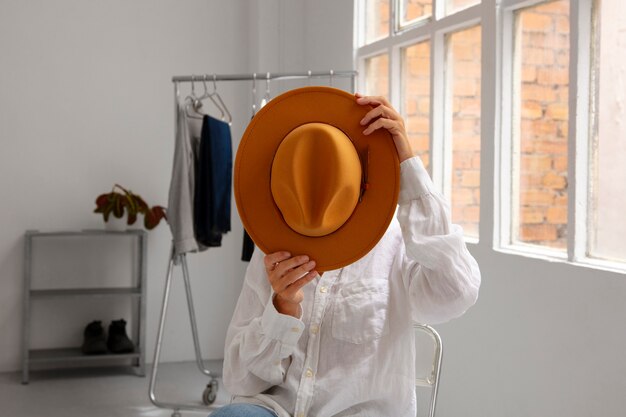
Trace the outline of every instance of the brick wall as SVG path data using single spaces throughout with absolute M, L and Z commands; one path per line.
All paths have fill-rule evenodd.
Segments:
M 567 247 L 567 161 L 569 58 L 569 1 L 559 0 L 518 11 L 517 50 L 519 54 L 517 83 L 520 87 L 517 103 L 519 107 L 520 174 L 519 191 L 519 220 L 518 241 L 563 249 Z
M 478 231 L 480 208 L 480 119 L 481 61 L 481 28 L 478 26 L 451 34 L 448 39 L 448 47 L 446 64 L 447 76 L 447 82 L 451 89 L 451 113 L 445 116 L 451 118 L 452 162 L 452 192 L 451 199 L 452 221 L 462 226 L 466 236 L 478 237 Z
M 414 154 L 419 155 L 427 169 L 430 163 L 429 145 L 430 119 L 430 42 L 426 41 L 406 48 L 403 53 L 403 83 L 405 87 L 402 92 L 404 94 L 402 111 L 404 115 L 406 128 Z
M 519 225 L 515 239 L 523 242 L 561 248 L 566 248 L 567 200 L 567 160 L 569 33 L 569 0 L 557 0 L 518 11 L 516 69 L 518 76 L 515 100 L 519 109 L 517 117 L 519 148 L 519 200 L 518 211 Z M 480 188 L 480 28 L 476 27 L 449 35 L 447 60 L 448 82 L 451 89 L 451 113 L 446 116 L 452 118 L 452 186 L 451 205 L 453 221 L 463 226 L 467 235 L 478 236 Z M 430 120 L 430 50 L 428 41 L 405 49 L 403 53 L 403 88 L 402 107 L 413 151 L 422 158 L 426 166 L 430 165 L 429 148 Z M 372 58 L 368 70 L 368 94 L 389 95 L 388 56 Z M 407 0 L 404 18 L 411 19 L 431 12 L 431 0 Z M 388 1 L 377 1 L 376 6 L 379 16 L 377 33 L 387 32 L 389 22 Z M 447 11 L 476 4 L 477 0 L 448 0 Z

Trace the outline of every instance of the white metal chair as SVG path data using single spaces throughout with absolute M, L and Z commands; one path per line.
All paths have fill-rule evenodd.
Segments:
M 430 388 L 431 392 L 428 410 L 428 417 L 434 417 L 442 359 L 443 349 L 441 338 L 435 329 L 427 325 L 414 323 L 415 335 L 416 361 L 416 382 L 415 380 L 416 392 L 418 387 L 423 387 Z M 432 356 L 430 357 L 423 352 L 428 352 L 429 346 L 432 350 Z

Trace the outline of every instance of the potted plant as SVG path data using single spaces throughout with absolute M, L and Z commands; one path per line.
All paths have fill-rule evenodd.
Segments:
M 111 214 L 117 219 L 121 219 L 126 212 L 127 216 L 126 225 L 132 225 L 136 222 L 138 214 L 144 214 L 144 227 L 149 230 L 155 228 L 160 222 L 163 217 L 167 220 L 165 207 L 157 206 L 150 207 L 140 196 L 131 192 L 118 184 L 115 184 L 111 192 L 99 195 L 95 200 L 96 206 L 95 213 L 102 213 L 105 223 L 109 222 Z M 117 187 L 121 192 L 116 191 Z

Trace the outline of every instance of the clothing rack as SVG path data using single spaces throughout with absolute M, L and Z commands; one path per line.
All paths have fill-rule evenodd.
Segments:
M 149 397 L 152 403 L 159 408 L 172 409 L 172 417 L 181 417 L 180 410 L 203 411 L 215 409 L 216 407 L 211 405 L 216 399 L 218 387 L 217 380 L 212 372 L 205 367 L 202 357 L 198 334 L 187 262 L 185 253 L 176 256 L 173 241 L 172 242 L 165 283 L 152 369 L 149 388 Z M 169 301 L 174 265 L 182 265 L 183 279 L 185 289 L 197 365 L 200 371 L 210 379 L 203 392 L 202 397 L 203 406 L 199 404 L 183 404 L 164 402 L 157 399 L 155 391 L 160 356 L 163 340 L 165 322 Z M 351 90 L 355 92 L 357 71 L 336 71 L 332 70 L 322 72 L 314 71 L 287 73 L 280 73 L 224 74 L 210 74 L 173 76 L 172 81 L 175 87 L 175 100 L 178 96 L 178 84 L 183 82 L 208 81 L 214 82 L 221 81 L 263 81 L 323 78 L 329 78 L 329 83 L 332 87 L 334 78 L 351 78 Z
M 200 81 L 204 80 L 209 81 L 255 81 L 271 80 L 269 81 L 280 80 L 308 79 L 317 78 L 329 78 L 331 86 L 335 77 L 340 78 L 351 78 L 352 83 L 351 87 L 354 92 L 355 88 L 355 82 L 358 74 L 357 71 L 338 71 L 331 70 L 327 71 L 314 71 L 287 73 L 275 73 L 267 72 L 263 73 L 241 74 L 206 74 L 194 75 L 172 76 L 172 83 Z

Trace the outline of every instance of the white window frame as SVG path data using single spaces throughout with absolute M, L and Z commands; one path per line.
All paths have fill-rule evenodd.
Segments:
M 482 29 L 481 44 L 481 151 L 479 240 L 466 237 L 467 243 L 501 252 L 552 261 L 559 261 L 591 268 L 624 273 L 626 264 L 588 257 L 588 209 L 590 197 L 588 171 L 589 164 L 590 90 L 592 11 L 594 0 L 570 0 L 570 35 L 568 150 L 568 240 L 567 253 L 540 246 L 521 243 L 511 244 L 512 186 L 512 89 L 514 14 L 516 10 L 541 3 L 547 0 L 488 0 L 446 16 L 444 12 L 445 0 L 433 0 L 431 18 L 423 18 L 399 30 L 400 16 L 396 16 L 399 0 L 390 0 L 390 36 L 365 45 L 360 41 L 364 39 L 363 17 L 364 12 L 363 1 L 355 0 L 355 33 L 354 62 L 359 73 L 363 75 L 365 59 L 383 53 L 389 55 L 390 84 L 389 88 L 391 105 L 403 112 L 401 100 L 401 52 L 403 48 L 429 39 L 431 55 L 430 64 L 431 87 L 430 96 L 430 174 L 436 187 L 450 197 L 450 173 L 451 155 L 445 115 L 446 103 L 445 95 L 439 93 L 445 90 L 445 39 L 448 34 L 480 24 Z M 357 89 L 364 91 L 364 77 L 358 77 Z
M 445 64 L 446 54 L 445 42 L 447 35 L 482 24 L 484 4 L 478 4 L 458 11 L 448 16 L 444 16 L 444 0 L 433 0 L 431 18 L 422 18 L 399 30 L 399 16 L 395 13 L 400 9 L 398 0 L 390 0 L 390 36 L 363 46 L 364 28 L 358 23 L 363 20 L 365 11 L 361 1 L 356 0 L 355 25 L 357 31 L 355 53 L 355 65 L 359 74 L 364 74 L 365 59 L 387 52 L 389 57 L 390 79 L 389 92 L 391 104 L 402 113 L 404 112 L 401 93 L 402 49 L 429 40 L 431 53 L 430 64 L 431 85 L 430 92 L 430 159 L 429 172 L 436 187 L 446 195 L 450 196 L 451 186 L 451 172 L 445 168 L 452 164 L 450 125 L 445 117 L 445 110 L 449 105 L 444 95 L 434 93 L 444 90 L 446 82 Z M 364 77 L 359 77 L 357 88 L 363 92 L 365 85 Z M 466 237 L 468 243 L 478 244 L 479 239 Z

